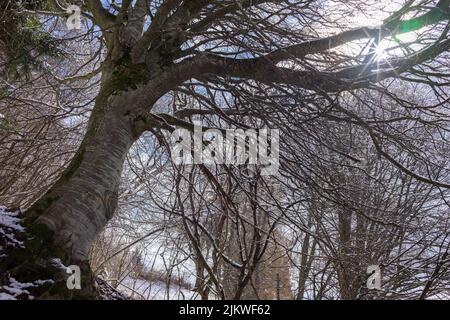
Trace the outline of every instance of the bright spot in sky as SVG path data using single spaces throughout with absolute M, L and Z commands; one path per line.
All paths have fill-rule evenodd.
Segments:
M 375 59 L 377 60 L 381 60 L 387 58 L 387 54 L 386 49 L 382 44 L 380 44 L 376 47 L 375 52 Z
M 386 59 L 390 56 L 395 55 L 401 55 L 402 51 L 399 46 L 401 43 L 410 45 L 416 41 L 417 41 L 418 35 L 416 32 L 410 32 L 408 33 L 400 34 L 395 36 L 384 39 L 376 46 L 375 51 L 375 60 L 379 61 L 380 60 Z M 414 44 L 409 47 L 414 48 Z
M 417 40 L 418 36 L 417 32 L 407 32 L 409 33 L 405 33 L 397 35 L 396 34 L 396 38 L 400 41 L 404 43 L 409 43 L 413 42 Z

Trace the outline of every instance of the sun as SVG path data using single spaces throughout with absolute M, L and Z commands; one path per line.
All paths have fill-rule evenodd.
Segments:
M 386 59 L 388 56 L 387 51 L 387 47 L 381 43 L 380 44 L 376 46 L 375 51 L 375 60 L 377 60 L 377 61 Z

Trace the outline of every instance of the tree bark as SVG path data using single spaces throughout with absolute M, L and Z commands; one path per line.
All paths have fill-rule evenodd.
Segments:
M 98 233 L 112 216 L 117 204 L 118 192 L 123 164 L 128 151 L 134 141 L 132 129 L 127 120 L 112 113 L 108 113 L 98 127 L 87 134 L 75 157 L 59 181 L 37 202 L 31 207 L 27 214 L 37 223 L 42 223 L 54 232 L 54 240 L 68 249 L 71 257 L 77 260 L 87 260 L 90 245 Z
M 45 260 L 47 267 L 53 258 L 58 258 L 65 266 L 76 265 L 80 267 L 83 290 L 76 292 L 66 292 L 65 281 L 69 275 L 57 276 L 59 283 L 43 293 L 39 293 L 37 297 L 52 298 L 95 298 L 94 279 L 88 262 L 89 250 L 96 237 L 112 217 L 117 206 L 120 182 L 124 161 L 131 146 L 143 131 L 138 129 L 136 117 L 132 115 L 133 91 L 116 94 L 111 92 L 110 76 L 105 72 L 101 88 L 91 115 L 85 136 L 68 168 L 50 190 L 29 208 L 24 214 L 28 236 L 25 245 L 26 254 L 20 254 L 27 259 L 25 278 L 41 277 L 42 268 L 33 266 Z M 19 279 L 25 269 L 20 267 L 14 271 Z

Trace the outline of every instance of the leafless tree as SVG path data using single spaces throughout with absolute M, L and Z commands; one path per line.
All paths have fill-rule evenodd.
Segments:
M 450 184 L 447 158 L 449 153 L 448 108 L 450 0 L 405 1 L 398 4 L 373 1 L 254 0 L 250 1 L 180 0 L 106 2 L 98 0 L 66 1 L 80 6 L 83 16 L 82 31 L 65 31 L 65 10 L 49 0 L 44 6 L 13 5 L 18 15 L 38 17 L 38 27 L 57 38 L 59 44 L 75 62 L 67 65 L 68 58 L 51 58 L 38 55 L 33 59 L 47 63 L 41 72 L 55 97 L 27 103 L 28 91 L 8 94 L 6 102 L 19 95 L 18 105 L 54 109 L 66 101 L 53 125 L 59 140 L 68 139 L 61 123 L 77 116 L 89 117 L 83 137 L 69 164 L 43 196 L 32 186 L 23 205 L 39 197 L 24 213 L 26 227 L 42 250 L 40 255 L 29 254 L 30 263 L 59 256 L 65 264 L 82 265 L 84 282 L 92 283 L 92 271 L 88 263 L 89 251 L 97 236 L 118 210 L 134 204 L 121 202 L 129 186 L 153 188 L 151 206 L 138 209 L 166 213 L 164 225 L 176 228 L 187 240 L 176 247 L 194 257 L 200 296 L 207 298 L 211 290 L 220 298 L 229 297 L 219 277 L 225 263 L 238 271 L 233 298 L 239 298 L 252 286 L 257 293 L 255 274 L 271 244 L 285 249 L 299 275 L 297 297 L 332 298 L 358 298 L 367 294 L 361 291 L 365 263 L 379 263 L 388 271 L 390 294 L 416 296 L 410 292 L 421 290 L 419 297 L 425 298 L 439 291 L 448 271 L 447 195 Z M 191 131 L 198 122 L 206 128 L 275 128 L 280 130 L 280 174 L 269 181 L 259 178 L 257 166 L 176 166 L 168 160 L 167 134 L 180 127 Z M 124 164 L 133 145 L 153 140 L 148 158 L 161 163 L 123 186 Z M 418 263 L 422 269 L 431 266 L 430 275 L 407 285 Z M 46 168 L 29 177 L 36 184 L 60 172 Z M 372 26 L 361 26 L 354 18 L 374 11 Z M 70 147 L 50 159 L 63 168 Z M 227 256 L 227 246 L 234 242 L 239 248 L 235 257 Z M 12 178 L 14 195 L 27 182 Z M 89 284 L 78 294 L 84 298 L 94 296 Z M 8 117 L 23 117 L 23 113 L 7 107 Z M 294 239 L 280 240 L 275 231 L 292 234 Z M 38 147 L 22 145 L 23 158 Z M 43 126 L 41 118 L 36 128 L 26 127 L 27 137 Z M 46 297 L 52 291 L 56 297 L 64 297 L 67 292 L 55 290 L 42 293 Z M 6 37 L 1 51 L 7 54 L 11 38 Z M 214 201 L 205 199 L 205 191 L 214 193 Z M 67 84 L 71 97 L 61 98 Z M 405 34 L 414 34 L 414 40 L 401 40 Z M 20 279 L 22 270 L 17 267 L 15 276 Z M 43 272 L 36 263 L 34 273 Z M 69 126 L 70 135 L 77 131 Z

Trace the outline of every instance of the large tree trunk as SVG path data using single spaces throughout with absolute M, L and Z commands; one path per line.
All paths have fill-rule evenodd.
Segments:
M 31 207 L 27 214 L 36 223 L 42 223 L 54 232 L 54 242 L 66 247 L 71 257 L 76 260 L 83 260 L 87 259 L 90 246 L 97 234 L 111 217 L 116 207 L 121 174 L 124 161 L 127 153 L 134 140 L 131 126 L 125 117 L 118 116 L 112 112 L 107 112 L 101 124 L 94 124 L 99 127 L 89 131 L 71 164 L 61 178 L 49 192 Z
M 113 95 L 107 73 L 102 80 L 103 84 L 95 103 L 84 139 L 70 164 L 61 177 L 50 190 L 25 212 L 25 223 L 28 233 L 25 242 L 25 252 L 17 253 L 7 268 L 13 275 L 21 280 L 30 281 L 52 277 L 57 282 L 43 292 L 35 293 L 38 298 L 95 298 L 94 283 L 88 261 L 89 250 L 96 237 L 112 216 L 117 206 L 120 181 L 124 160 L 132 144 L 139 136 L 142 131 L 136 131 L 136 120 L 132 117 L 130 112 L 133 99 L 133 92 L 125 92 Z M 82 290 L 68 290 L 65 281 L 69 275 L 62 271 L 58 271 L 52 265 L 52 258 L 58 258 L 65 266 L 76 265 L 81 268 L 81 280 Z

